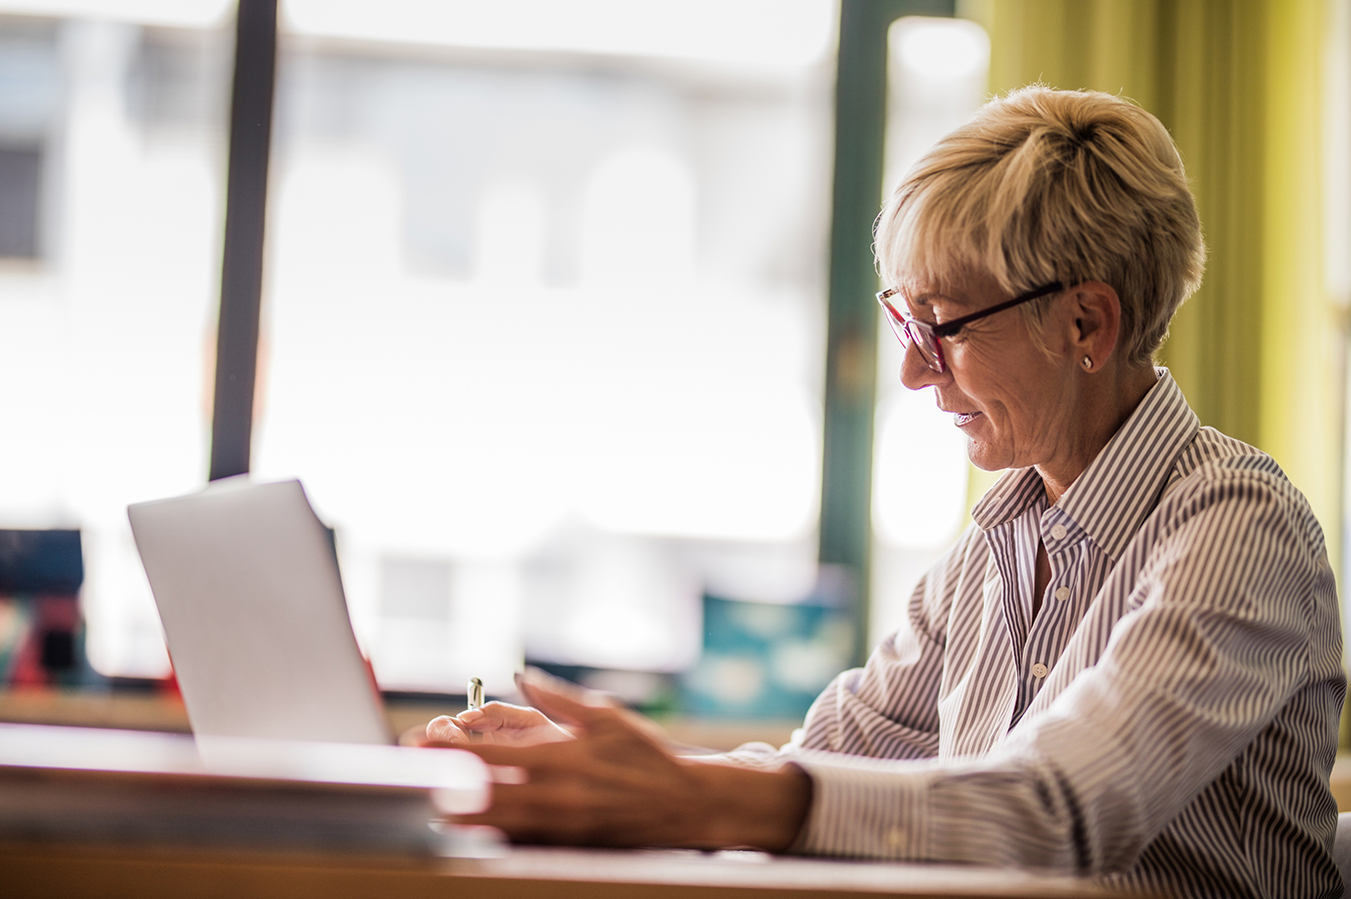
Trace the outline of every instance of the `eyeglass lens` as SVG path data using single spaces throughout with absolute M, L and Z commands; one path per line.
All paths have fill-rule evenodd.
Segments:
M 935 372 L 940 373 L 944 372 L 944 364 L 941 349 L 934 334 L 917 322 L 907 321 L 904 329 L 911 337 L 927 366 Z
M 903 347 L 908 348 L 913 342 L 927 366 L 936 372 L 940 373 L 945 369 L 940 348 L 935 337 L 917 322 L 900 318 L 884 306 L 888 323 Z
M 910 318 L 902 317 L 888 301 L 885 293 L 879 293 L 878 298 L 885 313 L 885 318 L 903 347 L 908 349 L 911 343 L 915 344 L 923 360 L 930 369 L 941 374 L 945 368 L 940 345 L 936 336 L 922 323 Z

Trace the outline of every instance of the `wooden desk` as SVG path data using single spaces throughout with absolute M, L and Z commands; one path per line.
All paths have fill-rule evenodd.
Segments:
M 0 844 L 0 893 L 34 899 L 350 899 L 429 899 L 433 897 L 472 897 L 476 899 L 800 899 L 858 899 L 862 896 L 944 897 L 1017 897 L 1045 899 L 1088 899 L 1112 895 L 1086 882 L 1062 878 L 1045 878 L 1014 871 L 776 857 L 750 852 L 583 850 L 519 847 L 496 859 L 365 858 L 230 851 L 92 847 L 39 844 Z

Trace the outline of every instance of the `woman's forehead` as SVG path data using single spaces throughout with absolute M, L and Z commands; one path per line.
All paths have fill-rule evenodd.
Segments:
M 949 270 L 940 272 L 936 271 L 909 272 L 903 276 L 899 285 L 900 291 L 907 301 L 916 306 L 931 306 L 941 302 L 962 306 L 978 304 L 992 293 L 999 293 L 999 287 L 994 278 L 984 273 L 977 273 L 970 270 Z

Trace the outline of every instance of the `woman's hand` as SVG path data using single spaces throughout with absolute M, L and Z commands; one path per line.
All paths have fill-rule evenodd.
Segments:
M 572 733 L 552 721 L 537 709 L 493 701 L 477 709 L 471 709 L 454 716 L 439 716 L 426 725 L 426 739 L 431 742 L 460 746 L 475 742 L 488 745 L 507 746 L 527 746 L 572 740 Z
M 478 754 L 491 765 L 521 769 L 525 782 L 494 783 L 490 808 L 485 813 L 457 818 L 458 823 L 490 825 L 501 829 L 516 841 L 597 845 L 713 847 L 748 846 L 771 850 L 785 850 L 795 839 L 810 805 L 811 781 L 802 771 L 790 765 L 776 771 L 755 770 L 674 757 L 652 724 L 621 708 L 593 705 L 543 684 L 529 675 L 520 682 L 527 699 L 552 718 L 571 724 L 577 739 L 549 745 L 512 746 L 483 743 L 455 743 Z

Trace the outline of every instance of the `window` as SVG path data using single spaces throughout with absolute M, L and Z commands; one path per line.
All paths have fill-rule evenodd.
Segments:
M 701 4 L 578 4 L 559 21 L 522 22 L 515 7 L 458 6 L 453 29 L 433 6 L 404 3 L 380 8 L 294 1 L 284 6 L 254 470 L 259 477 L 300 476 L 322 516 L 335 526 L 353 623 L 384 687 L 458 691 L 470 673 L 500 691 L 522 658 L 603 668 L 677 671 L 700 652 L 702 595 L 791 602 L 811 593 L 816 575 L 826 230 L 829 202 L 833 5 L 822 2 Z
M 617 669 L 681 671 L 700 651 L 705 596 L 789 603 L 836 589 L 818 580 L 817 551 L 835 6 L 827 0 L 633 5 L 603 0 L 557 8 L 399 2 L 381 6 L 293 0 L 283 4 L 253 468 L 259 478 L 301 476 L 322 516 L 334 525 L 355 628 L 386 688 L 454 691 L 471 672 L 501 690 L 520 659 Z M 5 361 L 17 371 L 63 355 L 63 376 L 5 401 L 9 418 L 44 439 L 0 450 L 7 524 L 83 528 L 88 564 L 85 598 L 91 660 L 103 674 L 155 676 L 168 670 L 157 620 L 124 520 L 126 503 L 200 487 L 208 441 L 232 17 L 226 0 L 202 0 L 167 11 L 113 4 L 104 20 L 5 18 L 0 37 L 31 48 L 0 63 L 0 189 L 14 192 L 15 256 L 42 259 L 41 268 L 0 269 L 15 350 Z M 894 29 L 888 182 L 921 147 L 904 141 L 943 131 L 979 99 L 984 35 L 909 19 Z M 918 428 L 952 436 L 893 384 L 892 346 L 884 341 L 877 452 L 878 597 L 894 597 L 934 550 L 909 527 L 893 481 Z M 951 446 L 924 463 L 937 472 L 928 509 L 959 510 L 965 467 Z M 895 611 L 880 601 L 874 623 Z M 13 111 L 43 107 L 46 119 Z
M 158 19 L 139 3 L 100 2 L 97 19 L 0 15 L 0 258 L 0 376 L 9 387 L 0 398 L 7 438 L 0 447 L 0 514 L 6 527 L 81 528 L 85 553 L 84 611 L 88 622 L 87 654 L 97 670 L 107 675 L 160 676 L 168 671 L 159 622 L 126 521 L 127 503 L 193 490 L 204 482 L 208 440 L 212 342 L 219 283 L 225 132 L 231 40 L 225 3 L 183 2 L 163 11 L 173 19 Z
M 55 27 L 49 20 L 11 17 L 0 18 L 0 266 L 11 260 L 37 260 L 43 252 L 41 196 L 43 192 L 44 156 L 56 130 L 60 79 Z

